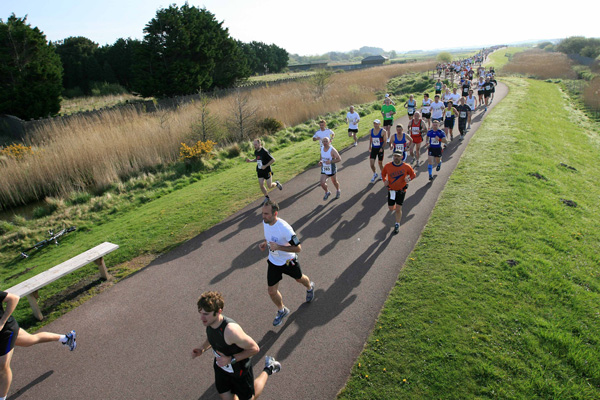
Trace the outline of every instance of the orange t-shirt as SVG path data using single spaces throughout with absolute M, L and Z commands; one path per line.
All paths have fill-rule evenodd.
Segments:
M 408 175 L 411 179 L 415 179 L 416 175 L 413 169 L 409 164 L 405 163 L 398 165 L 393 164 L 393 162 L 388 162 L 384 167 L 381 174 L 383 181 L 389 181 L 388 189 L 397 191 L 403 189 L 406 185 L 405 177 Z

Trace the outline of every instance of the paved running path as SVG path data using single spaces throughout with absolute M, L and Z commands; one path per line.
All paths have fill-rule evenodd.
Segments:
M 282 371 L 269 378 L 262 399 L 333 399 L 344 384 L 404 263 L 426 223 L 444 185 L 484 115 L 477 111 L 466 139 L 461 145 L 456 137 L 444 152 L 442 168 L 432 183 L 428 182 L 426 164 L 419 166 L 417 179 L 410 183 L 404 207 L 400 234 L 392 235 L 394 219 L 386 207 L 386 190 L 381 182 L 369 184 L 372 174 L 368 165 L 366 137 L 358 145 L 341 151 L 343 162 L 338 174 L 342 187 L 342 198 L 323 202 L 323 190 L 317 185 L 321 171 L 315 168 L 301 174 L 286 184 L 282 192 L 274 191 L 272 197 L 281 204 L 280 217 L 292 224 L 302 242 L 300 260 L 303 270 L 316 284 L 316 298 L 311 304 L 304 304 L 305 289 L 287 276 L 279 285 L 285 302 L 292 312 L 280 327 L 271 326 L 276 310 L 266 291 L 266 254 L 256 249 L 263 236 L 259 201 L 255 202 L 233 216 L 156 260 L 149 266 L 48 325 L 45 330 L 63 333 L 71 329 L 77 329 L 78 349 L 71 353 L 54 343 L 15 349 L 12 363 L 14 379 L 8 399 L 219 399 L 213 384 L 212 357 L 207 354 L 192 361 L 190 351 L 206 337 L 195 304 L 199 294 L 208 289 L 223 291 L 226 301 L 224 314 L 233 318 L 260 344 L 261 351 L 254 359 L 255 376 L 262 370 L 265 355 L 275 356 L 283 365 Z M 499 83 L 494 104 L 506 95 L 508 87 Z M 391 161 L 390 152 L 386 151 L 385 162 Z M 345 135 L 345 128 L 338 128 L 338 135 Z M 315 143 L 315 162 L 320 148 Z M 399 120 L 407 127 L 406 116 Z

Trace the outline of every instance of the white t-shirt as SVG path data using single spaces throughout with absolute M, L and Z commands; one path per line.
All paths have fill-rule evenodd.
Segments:
M 459 100 L 461 97 L 461 95 L 457 93 L 454 93 L 450 94 L 450 99 L 453 103 L 453 104 L 457 105 Z
M 328 137 L 331 141 L 331 137 L 333 133 L 334 132 L 329 129 L 325 129 L 324 131 L 320 130 L 317 131 L 313 137 L 313 138 L 317 138 L 319 139 L 319 143 L 321 144 L 321 140 L 325 137 Z
M 360 120 L 360 117 L 358 113 L 356 112 L 352 113 L 348 112 L 346 117 L 349 122 L 349 129 L 358 129 L 358 124 Z
M 434 118 L 442 118 L 445 107 L 443 102 L 433 102 L 431 105 L 431 117 Z
M 285 221 L 279 218 L 278 218 L 275 224 L 271 225 L 263 222 L 265 239 L 269 242 L 274 242 L 282 246 L 289 246 L 289 243 L 295 233 L 291 226 Z M 269 248 L 269 254 L 268 259 L 274 264 L 278 266 L 284 265 L 288 260 L 296 258 L 296 253 L 287 252 L 280 250 L 273 251 Z

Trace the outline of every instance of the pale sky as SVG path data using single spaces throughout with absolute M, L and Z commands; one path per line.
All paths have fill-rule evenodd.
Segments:
M 479 1 L 467 2 L 464 11 L 459 6 L 460 2 L 445 0 L 416 1 L 312 0 L 293 1 L 285 0 L 189 0 L 190 5 L 207 8 L 226 27 L 233 38 L 246 42 L 259 41 L 276 44 L 289 52 L 304 55 L 322 54 L 331 51 L 348 51 L 365 46 L 380 47 L 387 51 L 431 50 L 463 47 L 468 48 L 525 41 L 562 38 L 573 36 L 600 37 L 598 18 L 600 7 L 597 0 L 573 0 L 557 4 L 546 1 L 530 0 Z M 5 21 L 14 12 L 19 18 L 28 15 L 28 23 L 44 32 L 48 40 L 56 41 L 72 36 L 84 36 L 101 45 L 114 43 L 118 38 L 133 38 L 142 39 L 144 26 L 155 16 L 157 9 L 167 7 L 172 3 L 183 5 L 185 1 L 141 0 L 0 0 L 0 18 Z

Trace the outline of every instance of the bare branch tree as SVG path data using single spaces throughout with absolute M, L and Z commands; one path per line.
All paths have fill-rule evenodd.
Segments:
M 227 124 L 231 137 L 236 140 L 242 141 L 246 139 L 251 138 L 256 131 L 257 127 L 257 106 L 252 101 L 248 92 L 246 92 L 238 88 L 233 94 L 229 103 L 232 111 L 232 117 Z

